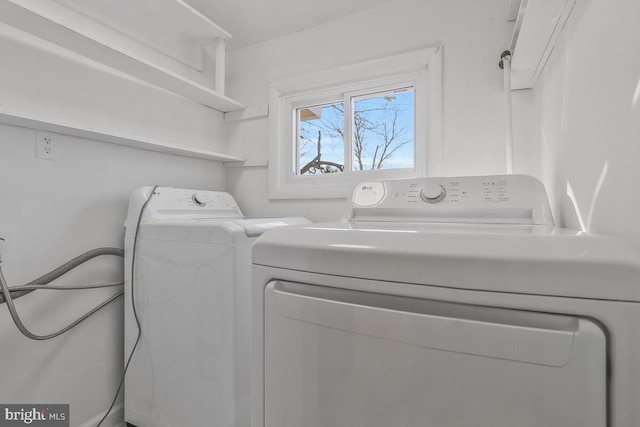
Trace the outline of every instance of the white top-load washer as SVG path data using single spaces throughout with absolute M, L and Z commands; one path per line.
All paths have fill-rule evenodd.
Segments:
M 543 184 L 528 175 L 415 179 L 365 182 L 355 188 L 349 216 L 344 222 L 313 224 L 272 231 L 259 238 L 253 248 L 254 360 L 253 427 L 303 426 L 308 427 L 425 427 L 640 427 L 640 252 L 620 239 L 554 227 Z
M 142 334 L 125 378 L 125 421 L 130 425 L 141 427 L 183 427 L 187 426 L 248 427 L 250 423 L 250 407 L 251 247 L 257 236 L 267 229 L 310 222 L 302 218 L 279 218 L 245 219 L 232 196 L 224 192 L 158 187 L 151 197 L 152 186 L 137 189 L 131 196 L 126 226 L 125 245 L 125 362 L 139 334 L 132 307 L 134 301 L 141 325 Z M 136 249 L 132 300 L 130 280 L 133 244 L 138 218 L 144 204 L 150 198 L 141 218 Z

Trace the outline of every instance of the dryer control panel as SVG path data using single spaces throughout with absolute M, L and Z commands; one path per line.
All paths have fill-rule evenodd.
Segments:
M 427 222 L 500 223 L 554 225 L 545 189 L 541 182 L 532 176 L 522 175 L 492 175 L 494 176 L 453 177 L 367 181 L 356 186 L 353 193 L 352 208 L 349 217 L 349 221 L 416 221 Z

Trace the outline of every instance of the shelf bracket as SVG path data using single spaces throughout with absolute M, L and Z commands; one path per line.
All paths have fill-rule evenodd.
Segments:
M 226 46 L 226 42 L 224 38 L 216 38 L 214 42 L 215 52 L 215 76 L 214 89 L 219 95 L 224 95 L 225 91 L 225 82 L 226 66 L 225 62 Z

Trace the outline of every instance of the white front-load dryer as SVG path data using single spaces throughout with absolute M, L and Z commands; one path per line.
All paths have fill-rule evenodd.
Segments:
M 246 427 L 250 426 L 251 312 L 251 248 L 256 238 L 266 230 L 293 224 L 310 223 L 302 218 L 277 218 L 245 219 L 231 194 L 222 192 L 159 187 L 152 193 L 152 187 L 143 187 L 131 194 L 125 239 L 125 363 L 135 348 L 125 379 L 125 420 L 128 426 L 147 427 L 184 427 L 189 426 Z M 136 316 L 140 323 L 141 333 L 139 342 Z M 134 260 L 134 239 L 137 233 L 137 240 Z M 131 280 L 132 262 L 135 277 Z
M 640 425 L 640 328 L 640 259 L 639 251 L 622 240 L 554 227 L 543 185 L 531 176 L 504 176 L 420 179 L 364 182 L 355 188 L 349 219 L 343 222 L 316 224 L 273 231 L 258 239 L 253 249 L 253 308 L 254 314 L 253 407 L 254 427 L 430 426 L 441 427 L 636 427 Z

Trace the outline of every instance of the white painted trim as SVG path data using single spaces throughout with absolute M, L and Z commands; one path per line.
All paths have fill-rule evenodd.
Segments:
M 282 151 L 284 147 L 279 142 L 279 138 L 282 133 L 283 123 L 281 111 L 285 107 L 282 104 L 281 95 L 279 91 L 272 87 L 269 90 L 269 129 L 268 134 L 269 148 L 268 163 L 271 167 L 268 167 L 268 199 L 278 199 L 283 190 L 284 183 L 282 179 L 280 170 L 282 167 L 280 160 L 283 156 Z
M 122 399 L 114 407 L 103 423 L 101 427 L 109 427 L 124 426 L 124 407 Z M 104 411 L 93 418 L 77 427 L 96 427 L 104 415 L 105 415 L 106 411 Z
M 398 54 L 325 70 L 278 80 L 271 82 L 271 87 L 277 89 L 280 94 L 285 96 L 305 90 L 309 92 L 339 86 L 345 86 L 366 81 L 416 72 L 425 69 L 429 64 L 433 55 L 437 55 L 441 50 L 441 46 L 436 46 Z
M 428 120 L 427 131 L 427 152 L 426 156 L 427 160 L 426 171 L 427 176 L 435 177 L 442 176 L 443 172 L 444 152 L 444 147 L 443 143 L 444 139 L 443 130 L 444 123 L 443 118 L 443 48 L 441 45 L 437 52 L 430 57 L 427 76 L 427 103 L 426 108 Z
M 69 50 L 84 57 L 125 73 L 223 112 L 237 110 L 244 108 L 242 104 L 198 82 L 196 78 L 200 73 L 182 66 L 154 49 L 79 13 L 55 3 L 41 0 L 0 0 L 0 21 L 10 26 Z
M 269 96 L 269 139 L 268 198 L 275 199 L 345 198 L 349 195 L 354 185 L 363 180 L 381 178 L 388 179 L 429 175 L 434 176 L 442 174 L 442 48 L 438 46 L 336 68 L 276 81 L 271 84 Z M 294 155 L 291 140 L 292 126 L 288 117 L 297 97 L 310 97 L 315 92 L 349 92 L 365 86 L 383 85 L 387 82 L 404 80 L 414 80 L 417 89 L 426 83 L 426 98 L 421 101 L 416 96 L 416 122 L 421 117 L 428 117 L 427 131 L 423 131 L 416 125 L 416 141 L 427 140 L 427 153 L 416 151 L 416 169 L 393 169 L 378 171 L 360 171 L 356 173 L 328 174 L 320 176 L 292 176 L 291 164 Z
M 235 156 L 194 148 L 187 147 L 159 141 L 154 141 L 136 136 L 123 134 L 113 131 L 72 123 L 57 121 L 22 112 L 12 111 L 2 106 L 0 110 L 0 123 L 10 125 L 51 132 L 126 146 L 140 149 L 193 158 L 225 162 L 243 162 L 243 159 Z

